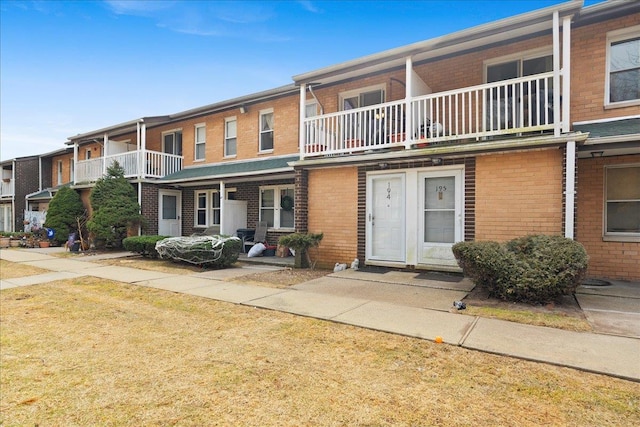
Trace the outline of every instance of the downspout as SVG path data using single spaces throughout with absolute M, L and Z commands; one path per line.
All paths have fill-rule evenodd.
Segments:
M 574 239 L 574 219 L 575 187 L 575 180 L 576 142 L 574 141 L 568 141 L 566 148 L 566 164 L 565 205 L 565 238 Z
M 313 90 L 312 84 L 309 84 L 309 91 L 314 99 L 318 104 L 320 107 L 320 115 L 323 115 L 324 113 L 323 105 L 322 104 L 316 96 Z
M 299 145 L 300 159 L 303 160 L 305 156 L 305 141 L 306 137 L 305 126 L 304 119 L 305 121 L 306 95 L 306 84 L 302 83 L 300 87 L 299 113 Z

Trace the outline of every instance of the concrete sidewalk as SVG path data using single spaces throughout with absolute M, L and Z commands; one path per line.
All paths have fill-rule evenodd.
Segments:
M 439 280 L 437 276 L 422 278 L 416 273 L 396 272 L 383 276 L 370 273 L 347 270 L 285 289 L 271 288 L 231 282 L 224 279 L 264 271 L 271 271 L 276 267 L 265 265 L 207 271 L 186 276 L 146 271 L 128 267 L 106 266 L 91 262 L 91 257 L 69 259 L 52 257 L 37 250 L 0 250 L 0 258 L 53 270 L 41 275 L 0 281 L 0 289 L 30 285 L 68 278 L 90 276 L 182 293 L 243 305 L 285 312 L 430 340 L 440 335 L 446 343 L 470 349 L 574 368 L 640 382 L 640 338 L 597 333 L 574 332 L 545 327 L 540 327 L 449 312 L 452 302 L 462 298 L 474 285 L 465 280 Z

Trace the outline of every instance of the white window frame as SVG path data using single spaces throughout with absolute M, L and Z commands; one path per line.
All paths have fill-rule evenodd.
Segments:
M 319 103 L 315 100 L 307 100 L 305 106 L 305 118 L 315 117 L 319 114 L 318 111 Z M 311 108 L 314 110 L 312 114 L 308 114 Z
M 194 227 L 198 228 L 214 226 L 219 226 L 221 217 L 220 212 L 220 206 L 221 202 L 219 196 L 221 192 L 217 189 L 212 190 L 194 190 Z M 205 212 L 205 221 L 203 224 L 198 222 L 199 215 L 197 214 L 204 209 Z M 199 207 L 200 196 L 203 195 L 205 200 L 205 207 L 203 208 Z M 213 201 L 218 200 L 218 206 L 214 206 Z M 215 222 L 216 217 L 215 212 L 218 212 L 218 222 Z
M 382 91 L 382 103 L 386 102 L 387 91 L 386 90 L 386 86 L 383 82 L 382 84 L 373 85 L 356 89 L 343 92 L 339 93 L 339 111 L 344 111 L 344 103 L 346 99 L 355 97 L 359 97 L 363 94 L 376 91 Z M 359 104 L 356 108 L 362 107 Z
M 62 185 L 63 183 L 63 160 L 58 160 L 57 165 L 57 185 Z
M 206 124 L 202 123 L 194 125 L 194 161 L 199 162 L 205 160 L 206 154 Z M 199 140 L 198 137 L 199 132 L 202 128 L 202 138 L 204 139 Z M 198 154 L 198 149 L 202 146 L 202 154 L 200 157 Z
M 522 62 L 529 60 L 553 55 L 553 48 L 549 46 L 539 48 L 525 51 L 490 59 L 483 62 L 483 82 L 486 83 L 488 78 L 488 67 L 498 65 L 510 62 L 518 61 L 520 62 L 519 77 L 522 77 Z
M 275 126 L 275 117 L 273 108 L 262 110 L 259 113 L 259 138 L 258 136 L 259 144 L 259 153 L 270 153 L 274 151 L 275 145 L 275 134 L 274 130 Z M 271 129 L 263 132 L 262 126 L 263 122 L 263 118 L 270 114 L 272 117 L 273 123 Z M 262 136 L 268 133 L 271 133 L 272 148 L 263 148 Z
M 70 172 L 70 182 L 73 183 L 75 182 L 75 164 L 74 159 L 72 156 L 69 160 Z
M 182 156 L 183 154 L 183 135 L 182 128 L 177 128 L 162 132 L 161 137 L 161 151 L 164 153 Z M 172 145 L 172 150 L 177 151 L 174 149 L 178 148 L 179 153 L 168 153 L 165 150 L 165 137 L 171 134 L 173 138 Z M 176 141 L 178 133 L 180 136 L 180 144 L 178 145 Z
M 608 210 L 607 208 L 609 203 L 622 202 L 640 202 L 640 199 L 638 199 L 608 200 L 607 187 L 608 171 L 612 169 L 635 168 L 640 168 L 640 164 L 622 164 L 618 165 L 604 166 L 603 207 L 603 240 L 608 241 L 640 242 L 640 232 L 636 233 L 632 232 L 608 232 Z
M 280 206 L 281 202 L 281 198 L 280 194 L 282 190 L 292 190 L 295 192 L 295 184 L 285 184 L 283 185 L 260 186 L 259 191 L 260 195 L 258 209 L 259 207 L 259 217 L 262 222 L 262 213 L 263 209 L 262 204 L 262 199 L 264 191 L 269 190 L 273 190 L 274 194 L 274 224 L 268 229 L 287 231 L 295 231 L 295 204 L 293 208 L 294 216 L 294 223 L 292 227 L 282 227 L 280 223 L 280 214 L 282 209 Z
M 611 44 L 640 37 L 640 25 L 631 27 L 607 33 L 606 55 L 605 62 L 606 66 L 605 81 L 605 94 L 604 105 L 605 109 L 610 108 L 617 108 L 640 105 L 640 99 L 622 101 L 614 102 L 610 102 L 610 74 L 611 76 L 610 64 Z
M 234 158 L 237 156 L 238 142 L 237 134 L 238 129 L 238 125 L 237 116 L 225 118 L 224 129 L 224 144 L 223 142 L 224 157 L 230 158 Z M 230 135 L 228 131 L 228 124 L 235 121 L 235 135 Z M 233 154 L 229 153 L 229 145 L 233 139 L 235 151 Z

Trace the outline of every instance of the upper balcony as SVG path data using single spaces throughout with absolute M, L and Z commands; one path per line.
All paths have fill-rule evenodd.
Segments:
M 553 88 L 554 72 L 548 72 L 530 76 L 443 92 L 417 96 L 406 99 L 310 117 L 304 120 L 300 154 L 302 158 L 363 153 L 384 149 L 404 149 L 421 148 L 446 144 L 467 144 L 490 139 L 521 137 L 534 132 L 559 131 L 561 125 L 560 116 L 560 91 Z
M 183 156 L 147 150 L 137 150 L 128 152 L 109 155 L 98 158 L 78 161 L 75 166 L 75 183 L 94 182 L 103 177 L 106 176 L 107 168 L 117 161 L 120 166 L 124 169 L 124 174 L 125 178 L 160 178 L 179 171 L 183 168 Z

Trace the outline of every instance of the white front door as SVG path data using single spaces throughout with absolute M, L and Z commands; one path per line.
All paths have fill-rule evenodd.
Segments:
M 462 225 L 463 208 L 462 203 L 462 170 L 424 171 L 418 175 L 419 182 L 418 187 L 419 194 L 418 239 L 418 264 L 456 266 L 457 264 L 451 250 L 452 245 L 456 242 L 463 240 Z
M 399 173 L 389 174 L 372 175 L 368 176 L 367 195 L 367 259 L 383 261 L 405 261 L 405 229 L 405 173 Z
M 181 192 L 174 190 L 159 190 L 159 209 L 158 232 L 159 235 L 168 236 L 181 236 Z

